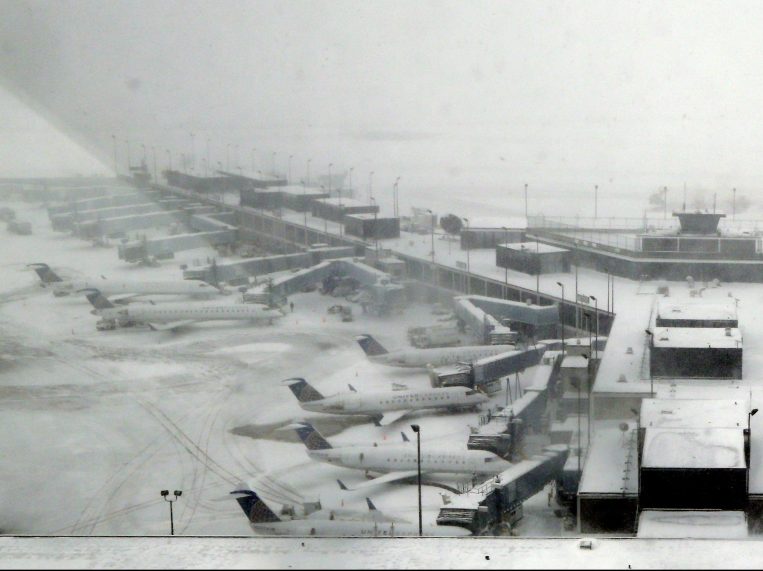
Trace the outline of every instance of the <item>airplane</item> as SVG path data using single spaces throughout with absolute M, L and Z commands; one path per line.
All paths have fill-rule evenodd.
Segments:
M 114 329 L 118 326 L 129 326 L 137 324 L 145 324 L 156 331 L 173 330 L 197 322 L 215 320 L 248 320 L 255 323 L 266 322 L 272 324 L 273 320 L 286 315 L 281 308 L 272 308 L 261 305 L 247 304 L 239 304 L 191 305 L 183 303 L 165 303 L 167 304 L 118 307 L 108 300 L 99 290 L 93 288 L 84 291 L 88 300 L 95 308 L 94 313 L 102 318 L 97 325 L 98 330 Z
M 368 476 L 371 472 L 385 474 L 358 485 L 345 487 L 350 490 L 357 490 L 412 478 L 418 475 L 418 460 L 417 451 L 404 436 L 405 444 L 395 445 L 347 446 L 335 449 L 310 423 L 300 422 L 293 426 L 306 447 L 308 456 L 316 460 L 347 468 L 364 470 Z M 451 448 L 439 449 L 430 445 L 421 455 L 421 476 L 438 473 L 453 473 L 475 475 L 497 475 L 514 465 L 491 452 L 475 450 L 455 450 Z
M 370 415 L 378 426 L 385 426 L 391 424 L 414 410 L 437 408 L 445 408 L 454 409 L 470 407 L 476 407 L 490 399 L 480 391 L 464 387 L 451 387 L 417 390 L 377 391 L 365 393 L 358 393 L 353 386 L 348 384 L 350 391 L 325 397 L 303 378 L 291 378 L 281 382 L 288 386 L 299 402 L 301 408 L 308 411 L 344 415 Z
M 94 280 L 65 280 L 61 277 L 45 263 L 27 264 L 36 272 L 40 279 L 42 287 L 50 288 L 56 297 L 66 296 L 81 290 L 92 289 L 99 289 L 105 296 L 174 295 L 209 296 L 224 293 L 221 289 L 200 280 L 142 281 L 123 282 L 108 279 Z
M 406 349 L 390 352 L 370 335 L 365 334 L 357 337 L 357 341 L 370 361 L 390 366 L 423 368 L 429 365 L 438 366 L 472 362 L 479 359 L 515 350 L 515 345 L 466 346 L 419 349 Z
M 312 519 L 295 519 L 289 513 L 277 515 L 254 490 L 243 488 L 230 493 L 237 501 L 248 519 L 253 530 L 257 533 L 265 535 L 287 536 L 344 537 L 399 537 L 420 535 L 418 525 L 407 523 L 386 522 L 374 519 L 368 520 Z M 467 529 L 453 526 L 430 526 L 423 526 L 424 535 L 437 536 L 462 536 L 471 535 Z M 371 501 L 366 499 L 370 509 L 376 510 Z

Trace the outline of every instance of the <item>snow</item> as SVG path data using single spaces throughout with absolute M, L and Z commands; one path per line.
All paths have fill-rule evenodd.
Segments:
M 669 327 L 655 327 L 653 331 L 654 348 L 711 348 L 716 349 L 729 348 L 734 349 L 742 347 L 742 332 L 737 328 L 691 328 Z
M 557 247 L 537 242 L 521 242 L 519 243 L 512 243 L 500 244 L 500 247 L 516 251 L 529 251 L 532 253 L 546 254 L 553 253 L 568 253 L 570 250 Z
M 642 468 L 727 469 L 745 469 L 747 465 L 745 460 L 743 431 L 739 428 L 714 428 L 695 429 L 688 428 L 674 429 L 647 428 L 642 455 Z
M 303 411 L 291 392 L 279 382 L 287 377 L 304 377 L 325 395 L 345 391 L 349 382 L 360 392 L 388 389 L 396 382 L 412 389 L 431 387 L 426 370 L 406 370 L 370 363 L 354 339 L 357 335 L 370 332 L 389 348 L 403 345 L 408 325 L 436 325 L 437 318 L 425 304 L 411 304 L 402 317 L 382 318 L 357 312 L 355 322 L 344 323 L 326 311 L 337 299 L 314 292 L 289 296 L 296 309 L 272 326 L 255 327 L 243 322 L 198 323 L 179 333 L 134 327 L 99 333 L 89 302 L 78 296 L 54 298 L 25 264 L 42 261 L 76 276 L 107 276 L 112 279 L 137 280 L 180 279 L 182 263 L 197 264 L 216 253 L 210 247 L 182 253 L 154 268 L 120 262 L 114 248 L 96 248 L 76 238 L 52 231 L 45 212 L 34 204 L 14 203 L 12 207 L 35 227 L 32 236 L 4 235 L 0 259 L 0 454 L 5 466 L 0 498 L 4 510 L 3 533 L 98 535 L 154 535 L 168 533 L 168 508 L 158 492 L 166 488 L 184 490 L 175 507 L 176 532 L 180 534 L 252 536 L 248 523 L 235 501 L 220 501 L 237 483 L 264 474 L 329 507 L 366 510 L 364 492 L 342 492 L 335 482 L 338 477 L 349 485 L 365 481 L 364 473 L 312 461 L 288 424 L 308 418 L 333 445 L 402 444 L 401 431 L 413 439 L 409 424 L 421 425 L 423 447 L 465 450 L 470 425 L 478 425 L 480 412 L 415 412 L 390 426 L 376 427 L 364 417 L 340 418 Z M 417 487 L 399 484 L 374 488 L 371 498 L 387 515 L 417 521 Z M 562 525 L 549 508 L 537 508 L 532 529 L 535 535 L 556 535 Z M 439 487 L 423 487 L 424 523 L 432 525 L 443 502 Z M 464 474 L 443 481 L 456 488 L 470 478 Z M 504 401 L 501 392 L 491 400 L 491 407 Z M 241 297 L 235 293 L 222 302 L 237 303 Z M 189 305 L 210 301 L 184 300 Z
M 638 468 L 636 458 L 636 440 L 635 436 L 636 426 L 635 422 L 622 423 L 623 431 L 619 423 L 611 421 L 602 421 L 597 424 L 585 461 L 585 467 L 580 484 L 580 494 L 600 495 L 617 494 L 637 495 L 639 490 Z M 630 463 L 625 462 L 628 458 L 632 459 Z
M 352 539 L 348 538 L 260 538 L 253 540 L 247 537 L 194 538 L 176 537 L 146 538 L 86 538 L 80 537 L 48 538 L 0 537 L 0 565 L 6 569 L 75 568 L 93 569 L 98 568 L 126 569 L 131 568 L 181 569 L 235 568 L 239 569 L 292 568 L 345 569 L 393 567 L 400 569 L 431 568 L 487 569 L 537 568 L 541 569 L 666 568 L 738 568 L 757 569 L 763 554 L 763 543 L 749 540 L 694 540 L 597 538 L 590 540 L 592 549 L 582 549 L 582 539 L 429 538 Z
M 665 511 L 645 510 L 640 513 L 637 538 L 661 538 L 726 539 L 742 539 L 748 537 L 748 526 L 744 512 L 738 511 Z
M 722 300 L 711 302 L 703 301 L 684 301 L 678 302 L 670 298 L 664 298 L 659 300 L 658 312 L 658 316 L 665 319 L 690 321 L 697 320 L 728 321 L 737 319 L 737 310 L 736 305 L 733 299 Z
M 704 399 L 699 398 L 690 400 L 668 399 L 643 399 L 640 414 L 640 422 L 642 427 L 669 428 L 746 428 L 749 408 L 749 403 L 747 399 L 732 400 Z

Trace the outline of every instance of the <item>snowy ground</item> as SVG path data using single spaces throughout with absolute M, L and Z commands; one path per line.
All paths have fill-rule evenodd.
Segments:
M 0 258 L 0 454 L 4 475 L 0 503 L 4 508 L 0 528 L 3 533 L 152 535 L 168 533 L 168 508 L 158 493 L 161 489 L 184 490 L 175 510 L 176 533 L 188 535 L 251 535 L 239 506 L 224 497 L 237 483 L 264 473 L 300 491 L 307 500 L 320 499 L 324 507 L 366 508 L 361 492 L 340 492 L 334 480 L 363 481 L 361 473 L 313 462 L 290 430 L 278 430 L 297 419 L 308 418 L 335 444 L 398 443 L 412 421 L 422 425 L 422 446 L 437 439 L 465 449 L 470 424 L 477 424 L 477 413 L 418 413 L 381 429 L 361 420 L 339 420 L 301 411 L 289 390 L 278 383 L 286 377 L 304 376 L 325 394 L 345 390 L 349 381 L 360 391 L 403 383 L 412 388 L 430 386 L 424 371 L 387 368 L 369 363 L 353 339 L 359 333 L 372 333 L 391 348 L 404 346 L 406 326 L 436 322 L 427 306 L 414 306 L 396 321 L 357 314 L 354 323 L 343 323 L 325 310 L 337 300 L 314 293 L 294 295 L 295 311 L 270 328 L 232 322 L 200 323 L 176 333 L 134 329 L 98 332 L 88 303 L 79 297 L 55 298 L 37 285 L 37 277 L 24 266 L 31 262 L 46 262 L 73 275 L 131 279 L 181 278 L 179 265 L 204 259 L 214 251 L 205 249 L 182 253 L 154 269 L 121 263 L 113 248 L 96 248 L 76 238 L 53 232 L 42 209 L 22 204 L 10 204 L 35 227 L 31 237 L 4 233 Z M 416 486 L 391 485 L 372 491 L 373 501 L 386 513 L 415 522 L 417 509 Z M 527 503 L 520 533 L 528 535 L 559 535 L 561 523 L 547 506 L 544 492 Z M 424 487 L 425 523 L 433 523 L 442 501 L 440 488 Z

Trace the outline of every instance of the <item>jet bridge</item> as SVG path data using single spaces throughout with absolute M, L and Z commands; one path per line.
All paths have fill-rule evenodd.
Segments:
M 127 242 L 118 246 L 118 257 L 128 262 L 137 262 L 152 258 L 159 259 L 172 257 L 177 252 L 207 246 L 214 246 L 234 243 L 237 239 L 237 228 L 231 224 L 220 219 L 230 218 L 227 213 L 221 214 L 207 213 L 209 214 L 193 214 L 189 216 L 188 225 L 198 232 L 178 234 L 171 236 Z
M 480 417 L 479 426 L 470 435 L 467 446 L 468 449 L 490 451 L 509 460 L 521 451 L 523 438 L 528 429 L 541 433 L 544 427 L 549 396 L 553 393 L 558 377 L 561 360 L 561 351 L 547 351 L 543 356 L 541 363 L 536 367 L 531 385 L 515 400 L 509 402 L 510 389 L 507 395 L 506 405 L 496 413 L 491 412 Z
M 510 526 L 522 517 L 522 503 L 542 490 L 546 485 L 559 477 L 569 454 L 568 448 L 563 445 L 552 445 L 545 448 L 542 453 L 529 459 L 518 462 L 500 474 L 458 495 L 448 504 L 441 508 L 436 521 L 438 525 L 448 525 L 465 527 L 476 535 L 487 534 L 506 525 Z
M 453 301 L 454 305 L 454 313 L 470 327 L 475 337 L 484 343 L 489 342 L 490 336 L 494 331 L 509 324 L 513 330 L 518 331 L 528 337 L 533 337 L 537 339 L 556 336 L 556 328 L 559 321 L 559 311 L 556 305 L 547 306 L 531 305 L 525 303 L 482 296 L 470 295 L 455 297 Z

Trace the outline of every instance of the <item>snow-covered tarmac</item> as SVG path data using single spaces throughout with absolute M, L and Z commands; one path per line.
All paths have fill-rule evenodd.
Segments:
M 168 510 L 158 491 L 181 489 L 184 495 L 175 505 L 175 530 L 184 535 L 251 535 L 249 525 L 235 502 L 225 498 L 237 483 L 264 474 L 299 491 L 307 502 L 319 498 L 324 507 L 366 508 L 363 492 L 340 492 L 335 481 L 338 477 L 349 483 L 365 480 L 362 473 L 313 462 L 291 430 L 280 429 L 297 419 L 309 418 L 334 444 L 398 443 L 412 421 L 422 426 L 422 446 L 435 439 L 465 449 L 470 424 L 477 424 L 477 412 L 453 414 L 417 413 L 384 428 L 360 420 L 337 420 L 302 411 L 290 391 L 278 382 L 286 377 L 303 376 L 325 394 L 346 390 L 350 382 L 360 391 L 388 387 L 394 382 L 422 388 L 430 385 L 425 371 L 387 368 L 369 363 L 353 339 L 360 333 L 372 333 L 391 348 L 404 346 L 406 326 L 436 322 L 428 307 L 414 305 L 396 320 L 363 315 L 355 306 L 356 321 L 347 324 L 325 311 L 338 300 L 311 292 L 290 297 L 296 310 L 272 326 L 257 327 L 237 322 L 199 323 L 178 332 L 125 329 L 99 333 L 88 303 L 81 297 L 56 298 L 38 286 L 37 276 L 25 267 L 30 262 L 46 262 L 73 275 L 130 279 L 180 279 L 180 263 L 197 264 L 215 253 L 210 249 L 185 252 L 153 269 L 120 262 L 114 248 L 96 248 L 79 239 L 52 231 L 44 210 L 33 205 L 11 204 L 35 229 L 30 237 L 1 232 L 0 274 L 0 448 L 4 484 L 0 489 L 0 505 L 4 506 L 0 529 L 3 533 L 97 535 L 148 535 L 168 533 Z M 398 484 L 379 487 L 370 494 L 381 511 L 415 522 L 417 510 L 416 486 Z M 546 506 L 545 493 L 528 502 L 520 532 L 530 535 L 558 535 L 561 523 Z M 444 490 L 426 486 L 423 497 L 425 523 L 434 523 Z

